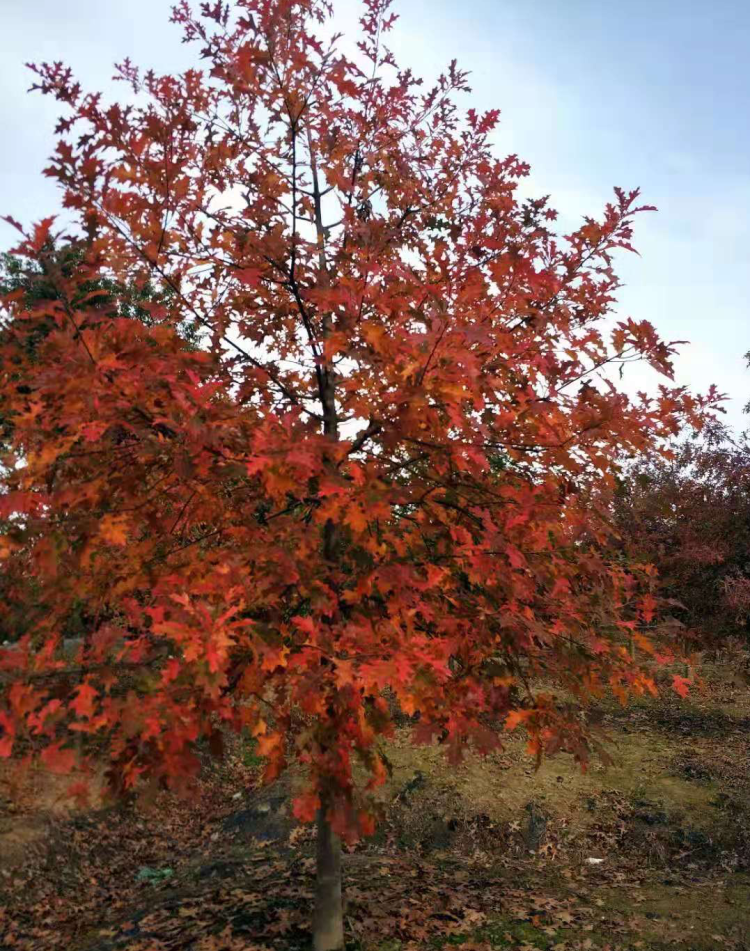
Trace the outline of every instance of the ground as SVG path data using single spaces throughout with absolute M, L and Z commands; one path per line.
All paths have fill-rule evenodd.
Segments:
M 695 687 L 686 701 L 671 695 L 622 707 L 604 703 L 598 710 L 615 765 L 593 764 L 586 774 L 561 755 L 545 762 L 538 771 L 524 753 L 522 737 L 511 736 L 504 754 L 448 768 L 438 747 L 411 747 L 407 725 L 387 748 L 394 774 L 382 793 L 385 818 L 373 839 L 345 853 L 346 921 L 351 948 L 361 951 L 409 951 L 462 945 L 462 951 L 551 949 L 555 951 L 657 949 L 750 951 L 750 690 L 732 678 L 732 665 L 704 666 L 705 689 Z M 250 746 L 241 746 L 205 780 L 199 800 L 189 805 L 163 795 L 148 808 L 72 807 L 62 799 L 63 781 L 38 773 L 28 779 L 19 799 L 0 783 L 0 947 L 22 951 L 238 951 L 307 948 L 313 865 L 312 829 L 298 826 L 288 813 L 289 779 L 267 789 L 257 786 L 258 763 Z

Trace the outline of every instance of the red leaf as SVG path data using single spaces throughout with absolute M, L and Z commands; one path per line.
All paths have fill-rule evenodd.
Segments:
M 297 615 L 291 619 L 296 628 L 309 636 L 314 636 L 316 629 L 313 619 L 310 617 Z
M 8 714 L 0 710 L 0 727 L 2 727 L 3 733 L 0 737 L 0 758 L 7 758 L 11 755 L 14 743 L 15 733 L 15 724 Z
M 77 689 L 77 695 L 75 700 L 70 703 L 70 707 L 76 714 L 80 718 L 90 718 L 94 712 L 94 701 L 98 695 L 97 690 L 87 683 L 82 683 Z
M 263 273 L 259 269 L 247 268 L 235 271 L 235 275 L 240 282 L 244 285 L 252 287 L 257 287 L 259 284 Z
M 44 749 L 40 758 L 50 772 L 57 774 L 66 774 L 70 772 L 75 764 L 76 760 L 76 755 L 74 751 L 70 749 L 63 749 L 61 741 Z
M 295 799 L 293 805 L 293 814 L 300 822 L 313 822 L 321 805 L 320 797 L 315 793 L 307 792 Z
M 35 225 L 33 235 L 29 243 L 32 250 L 37 252 L 41 251 L 50 239 L 50 229 L 55 220 L 55 216 L 51 216 L 43 219 Z

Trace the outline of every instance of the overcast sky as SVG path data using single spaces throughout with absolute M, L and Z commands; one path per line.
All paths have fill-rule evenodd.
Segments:
M 635 242 L 643 257 L 623 256 L 618 267 L 627 284 L 619 296 L 622 314 L 651 320 L 664 338 L 690 340 L 677 362 L 677 381 L 701 392 L 713 382 L 728 395 L 727 420 L 740 430 L 750 423 L 740 410 L 750 397 L 750 376 L 742 356 L 750 347 L 750 4 L 745 0 L 713 0 L 710 4 L 678 0 L 630 0 L 626 3 L 576 0 L 402 0 L 395 5 L 401 17 L 389 41 L 400 62 L 429 77 L 453 57 L 472 72 L 473 106 L 503 110 L 497 146 L 501 153 L 516 152 L 533 166 L 526 192 L 551 195 L 567 226 L 583 214 L 596 214 L 609 198 L 612 186 L 641 187 L 645 201 L 659 206 L 659 213 L 641 216 Z M 0 0 L 0 120 L 5 146 L 0 152 L 0 212 L 27 222 L 56 210 L 58 198 L 54 185 L 40 175 L 53 143 L 52 129 L 58 110 L 54 102 L 24 93 L 31 81 L 23 62 L 63 58 L 87 88 L 119 92 L 111 82 L 112 63 L 129 56 L 138 64 L 169 72 L 193 63 L 194 48 L 181 46 L 177 29 L 168 23 L 170 2 L 161 0 Z M 344 28 L 356 22 L 358 0 L 338 0 L 339 17 Z M 625 375 L 629 387 L 651 384 L 647 374 L 629 367 Z M 0 249 L 13 242 L 11 230 L 0 224 Z

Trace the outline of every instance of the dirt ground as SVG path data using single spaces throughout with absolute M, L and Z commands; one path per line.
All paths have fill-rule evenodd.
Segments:
M 394 773 L 383 791 L 384 818 L 374 838 L 345 853 L 346 915 L 351 947 L 361 951 L 394 951 L 461 946 L 466 951 L 502 949 L 566 951 L 656 949 L 750 951 L 750 689 L 733 681 L 731 665 L 702 668 L 706 684 L 684 701 L 673 695 L 621 708 L 607 703 L 599 709 L 615 765 L 592 764 L 585 775 L 565 756 L 546 761 L 537 772 L 514 734 L 503 754 L 449 768 L 438 747 L 411 747 L 406 726 L 387 749 Z M 314 850 L 313 833 L 289 817 L 289 778 L 263 790 L 256 783 L 259 765 L 250 747 L 238 747 L 204 783 L 198 800 L 188 806 L 165 795 L 148 810 L 95 805 L 82 812 L 64 801 L 61 779 L 34 773 L 18 796 L 10 797 L 9 774 L 0 775 L 0 949 L 87 951 L 251 951 L 307 948 Z

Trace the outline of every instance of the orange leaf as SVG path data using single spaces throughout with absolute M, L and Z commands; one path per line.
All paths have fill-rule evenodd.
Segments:
M 514 730 L 530 716 L 529 711 L 519 710 L 513 710 L 508 713 L 505 723 L 505 730 L 509 732 Z
M 364 811 L 360 811 L 358 815 L 360 833 L 364 836 L 372 836 L 375 832 L 375 821 L 372 815 Z
M 106 515 L 100 520 L 99 530 L 99 534 L 102 539 L 110 544 L 118 546 L 125 546 L 127 542 L 127 538 L 128 520 L 126 516 L 119 515 Z
M 684 698 L 688 696 L 690 687 L 690 681 L 686 678 L 675 674 L 673 677 L 673 681 L 672 686 L 676 693 L 677 693 Z
M 357 533 L 363 532 L 367 529 L 368 523 L 368 519 L 365 513 L 357 506 L 351 506 L 347 512 L 345 519 L 345 523 Z
M 280 733 L 275 732 L 259 736 L 257 739 L 257 751 L 259 756 L 268 757 L 275 753 L 282 745 L 282 737 Z

